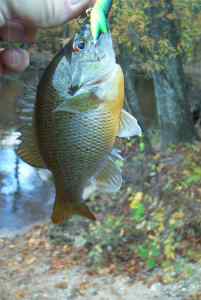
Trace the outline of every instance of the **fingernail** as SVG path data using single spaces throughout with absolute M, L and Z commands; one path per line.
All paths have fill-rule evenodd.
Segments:
M 88 5 L 86 4 L 91 2 L 88 0 L 82 0 L 84 1 L 78 0 L 72 0 L 70 1 L 71 5 L 75 5 L 79 4 L 85 6 L 83 5 Z
M 71 1 L 71 5 L 79 4 L 81 1 L 79 0 L 71 0 L 70 3 Z

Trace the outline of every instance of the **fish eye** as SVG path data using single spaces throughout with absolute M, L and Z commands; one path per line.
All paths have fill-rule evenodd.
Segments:
M 81 50 L 83 50 L 85 46 L 85 45 L 84 41 L 80 41 L 78 44 L 78 48 Z

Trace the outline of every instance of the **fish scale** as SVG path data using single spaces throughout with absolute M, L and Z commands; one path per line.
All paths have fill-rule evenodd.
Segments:
M 58 160 L 62 162 L 62 167 L 66 168 L 65 180 L 66 188 L 77 190 L 80 185 L 84 186 L 88 178 L 92 176 L 103 160 L 103 156 L 111 152 L 114 140 L 112 127 L 115 127 L 115 121 L 110 112 L 107 113 L 103 110 L 97 110 L 92 113 L 83 113 L 82 115 L 76 116 L 69 123 L 67 115 L 64 117 L 65 125 L 58 116 L 57 127 L 60 132 L 65 132 L 69 134 L 63 134 L 58 137 L 56 141 L 59 151 L 57 152 Z

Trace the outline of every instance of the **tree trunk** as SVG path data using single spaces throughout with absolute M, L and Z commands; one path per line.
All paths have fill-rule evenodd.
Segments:
M 146 152 L 150 152 L 152 147 L 149 139 L 147 129 L 145 126 L 144 118 L 142 112 L 141 113 L 140 100 L 135 89 L 135 79 L 136 81 L 135 75 L 135 71 L 130 67 L 132 59 L 127 48 L 121 45 L 120 50 L 120 62 L 124 72 L 125 82 L 126 93 L 127 103 L 130 110 L 133 116 L 137 119 L 140 126 L 142 130 L 144 135 L 145 147 Z
M 184 76 L 180 73 L 179 68 L 180 63 L 177 59 L 169 60 L 169 64 L 163 72 L 154 72 L 153 76 L 156 99 L 157 105 L 158 117 L 160 126 L 161 134 L 161 144 L 163 148 L 170 144 L 175 144 L 183 142 L 191 142 L 195 136 L 190 110 L 185 97 Z
M 177 55 L 167 57 L 163 63 L 163 67 L 162 71 L 153 71 L 153 77 L 158 114 L 161 133 L 161 144 L 163 148 L 170 144 L 174 144 L 186 142 L 190 142 L 195 138 L 195 134 L 189 106 L 187 102 L 185 78 L 181 58 Z M 160 1 L 158 1 L 158 5 L 156 5 L 156 1 L 150 0 L 151 8 L 148 9 L 147 12 L 151 21 L 150 28 L 150 36 L 155 39 L 156 43 L 165 38 L 169 40 L 170 44 L 176 49 L 180 39 L 179 38 L 178 29 L 173 19 L 165 17 L 174 13 L 174 8 L 171 0 L 163 0 L 164 5 L 160 7 Z M 158 17 L 160 16 L 162 11 L 164 16 Z

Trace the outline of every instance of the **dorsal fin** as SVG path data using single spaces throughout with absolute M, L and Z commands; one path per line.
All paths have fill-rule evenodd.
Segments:
M 20 157 L 23 160 L 27 163 L 34 167 L 39 168 L 47 168 L 42 158 L 39 150 L 35 133 L 33 127 L 28 125 L 29 126 L 25 126 L 20 129 L 21 133 L 21 138 L 22 142 L 19 146 L 17 150 L 17 153 Z

